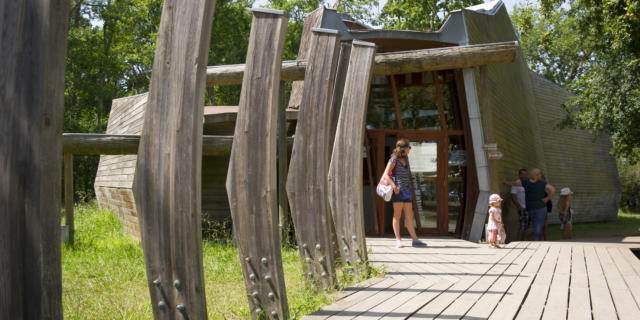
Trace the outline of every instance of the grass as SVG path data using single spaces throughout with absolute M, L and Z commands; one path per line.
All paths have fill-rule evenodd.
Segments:
M 75 214 L 76 232 L 75 247 L 63 246 L 62 257 L 63 283 L 63 301 L 64 315 L 66 319 L 152 319 L 152 314 L 146 277 L 143 253 L 140 241 L 122 233 L 122 227 L 117 217 L 109 211 L 98 209 L 94 202 L 78 206 Z M 208 315 L 209 319 L 246 319 L 250 317 L 237 249 L 231 245 L 218 242 L 203 241 L 204 272 Z M 324 291 L 319 293 L 306 286 L 301 274 L 301 265 L 296 248 L 285 248 L 282 252 L 284 273 L 291 318 L 299 318 L 335 301 L 337 291 Z M 342 289 L 365 279 L 352 277 L 349 272 L 339 272 L 338 286 Z M 381 271 L 370 268 L 369 276 L 376 276 Z
M 620 210 L 616 220 L 604 222 L 579 223 L 573 224 L 572 232 L 574 239 L 579 238 L 601 238 L 608 237 L 631 236 L 640 236 L 640 213 L 635 213 L 624 210 Z M 548 240 L 562 240 L 562 231 L 559 225 L 552 225 L 548 227 L 547 236 Z

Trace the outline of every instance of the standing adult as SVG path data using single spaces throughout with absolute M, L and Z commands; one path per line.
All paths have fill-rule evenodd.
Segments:
M 530 214 L 533 226 L 533 235 L 535 240 L 539 241 L 543 240 L 543 235 L 542 233 L 547 212 L 547 203 L 555 192 L 555 188 L 542 179 L 542 175 L 540 169 L 536 168 L 531 170 L 529 179 L 525 179 L 518 182 L 504 181 L 504 184 L 514 186 L 522 186 L 525 190 L 525 195 L 526 211 Z M 545 196 L 545 192 L 549 192 L 547 196 Z
M 529 214 L 526 209 L 526 205 L 525 188 L 521 186 L 511 186 L 511 200 L 518 210 L 519 222 L 519 233 L 518 237 L 520 241 L 526 241 L 527 231 L 531 224 L 531 219 Z M 520 183 L 523 180 L 528 179 L 528 171 L 523 168 L 518 171 L 519 180 L 514 181 Z
M 413 194 L 411 186 L 410 169 L 408 155 L 411 149 L 408 139 L 399 139 L 382 177 L 392 186 L 394 193 L 391 200 L 393 204 L 394 214 L 392 224 L 396 240 L 396 247 L 403 247 L 400 234 L 400 221 L 402 217 L 402 213 L 404 210 L 405 221 L 405 225 L 412 239 L 412 246 L 417 247 L 424 247 L 427 245 L 418 239 L 413 224 L 414 215 L 412 206 L 413 200 Z

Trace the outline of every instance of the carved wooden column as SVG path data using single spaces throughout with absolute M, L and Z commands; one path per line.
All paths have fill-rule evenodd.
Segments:
M 333 246 L 331 235 L 332 222 L 327 199 L 327 175 L 329 164 L 329 114 L 334 84 L 339 45 L 339 34 L 336 30 L 313 29 L 311 44 L 305 76 L 303 94 L 301 102 L 286 188 L 288 193 L 295 230 L 301 256 L 305 262 L 305 272 L 307 279 L 325 288 L 329 288 L 333 286 L 335 276 Z
M 288 310 L 281 254 L 281 244 L 278 225 L 277 164 L 277 148 L 278 108 L 282 107 L 280 103 L 280 70 L 288 19 L 288 14 L 278 10 L 260 9 L 253 9 L 253 17 L 233 144 L 226 183 L 233 222 L 249 305 L 253 319 L 257 319 L 266 315 L 272 319 L 288 319 Z

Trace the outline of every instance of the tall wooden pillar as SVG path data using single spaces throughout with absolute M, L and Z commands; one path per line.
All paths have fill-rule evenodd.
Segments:
M 277 159 L 278 108 L 281 108 L 280 99 L 280 75 L 288 15 L 281 10 L 253 9 L 253 18 L 233 142 L 226 184 L 245 286 L 253 319 L 266 315 L 274 319 L 288 319 L 288 308 L 281 254 L 281 247 L 278 224 Z
M 362 147 L 365 138 L 364 134 L 373 62 L 375 51 L 375 44 L 354 40 L 345 81 L 344 91 L 350 93 L 342 97 L 341 108 L 328 176 L 328 188 L 329 200 L 342 260 L 352 264 L 356 264 L 367 260 L 367 253 L 365 237 L 363 209 L 363 170 Z
M 142 133 L 138 152 L 136 172 L 133 189 L 140 220 L 140 227 L 153 313 L 155 319 L 203 319 L 207 318 L 203 269 L 201 219 L 201 186 L 202 130 L 205 89 L 205 78 L 215 0 L 189 1 L 165 0 L 160 24 Z
M 339 35 L 337 31 L 324 29 L 313 29 L 307 67 L 305 73 L 304 88 L 301 102 L 286 189 L 287 188 L 297 240 L 301 256 L 305 262 L 305 274 L 308 280 L 325 288 L 333 287 L 335 275 L 333 245 L 331 234 L 332 225 L 327 196 L 327 176 L 329 164 L 329 114 L 334 84 L 339 45 Z
M 60 222 L 62 157 L 61 148 L 61 138 L 63 119 L 64 76 L 69 4 L 69 0 L 52 0 L 48 1 L 25 0 L 21 1 L 0 1 L 0 221 L 0 317 L 4 319 L 63 319 L 62 297 Z

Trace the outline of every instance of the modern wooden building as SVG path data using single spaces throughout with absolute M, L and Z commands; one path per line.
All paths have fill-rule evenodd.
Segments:
M 391 232 L 392 207 L 373 195 L 372 188 L 379 179 L 397 139 L 402 136 L 411 140 L 412 148 L 410 159 L 418 225 L 423 234 L 452 234 L 474 241 L 482 237 L 489 193 L 501 193 L 508 198 L 509 189 L 500 184 L 505 178 L 515 179 L 519 168 L 542 168 L 549 182 L 558 187 L 570 187 L 574 192 L 575 222 L 611 220 L 616 217 L 621 193 L 615 159 L 609 152 L 612 146 L 610 137 L 602 136 L 594 140 L 590 132 L 557 127 L 565 116 L 562 105 L 570 96 L 569 92 L 537 75 L 528 68 L 523 55 L 519 54 L 515 62 L 480 67 L 374 77 L 371 86 L 366 128 L 366 142 L 363 147 L 365 221 L 367 234 L 383 235 Z M 334 10 L 322 8 L 311 13 L 306 21 L 299 59 L 305 58 L 308 48 L 306 38 L 314 27 L 338 30 L 344 43 L 357 39 L 375 43 L 378 53 L 513 41 L 518 41 L 505 6 L 500 0 L 453 12 L 440 30 L 433 32 L 386 30 L 374 29 Z M 116 210 L 129 233 L 139 234 L 132 189 L 136 155 L 101 156 L 95 187 L 99 203 Z M 204 157 L 202 172 L 202 209 L 204 214 L 214 217 L 228 217 L 229 213 L 225 184 L 229 156 Z M 107 133 L 140 133 L 147 95 L 140 95 L 114 100 L 107 129 Z M 233 135 L 236 107 L 205 107 L 204 135 Z M 287 113 L 288 122 L 293 126 L 301 98 L 302 82 L 294 83 Z M 504 215 L 509 234 L 515 234 L 518 226 L 517 213 L 509 200 L 504 203 Z M 548 216 L 551 223 L 557 222 L 557 215 Z

